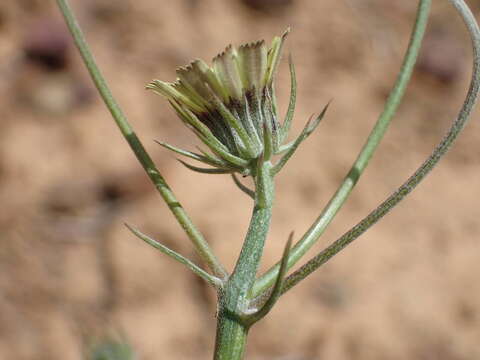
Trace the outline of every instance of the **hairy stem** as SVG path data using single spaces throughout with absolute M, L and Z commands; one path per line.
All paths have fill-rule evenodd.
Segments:
M 262 160 L 257 169 L 255 179 L 255 202 L 252 217 L 242 249 L 233 272 L 223 289 L 219 294 L 219 306 L 214 360 L 221 360 L 242 359 L 248 330 L 252 323 L 244 320 L 248 310 L 251 289 L 254 283 L 270 224 L 273 201 L 274 186 L 270 163 Z

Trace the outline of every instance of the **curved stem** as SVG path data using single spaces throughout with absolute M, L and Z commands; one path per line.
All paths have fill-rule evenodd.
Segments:
M 433 168 L 447 151 L 450 147 L 458 135 L 464 127 L 471 113 L 477 99 L 480 87 L 480 29 L 473 15 L 468 7 L 463 0 L 449 0 L 459 13 L 468 29 L 471 38 L 473 49 L 473 67 L 472 78 L 466 98 L 457 118 L 446 135 L 438 145 L 430 156 L 404 184 L 381 204 L 378 208 L 373 211 L 359 223 L 332 244 L 309 261 L 286 279 L 282 292 L 284 293 L 294 286 L 357 238 L 386 214 L 417 186 Z
M 288 269 L 292 268 L 300 259 L 316 242 L 323 233 L 347 199 L 367 165 L 380 142 L 401 101 L 413 71 L 426 27 L 431 3 L 431 0 L 421 0 L 419 4 L 415 24 L 401 69 L 394 86 L 385 104 L 384 108 L 361 151 L 342 183 L 314 223 L 300 240 L 292 248 L 288 263 Z M 277 263 L 262 276 L 257 280 L 253 292 L 255 296 L 266 290 L 268 287 L 272 286 L 276 278 L 281 264 Z
M 195 226 L 156 167 L 153 161 L 143 146 L 140 140 L 135 133 L 129 123 L 113 96 L 106 82 L 97 66 L 84 37 L 69 5 L 67 0 L 57 0 L 57 4 L 73 37 L 75 43 L 79 51 L 92 79 L 104 102 L 110 112 L 122 134 L 125 138 L 137 158 L 167 205 L 190 239 L 193 243 L 199 256 L 204 260 L 215 275 L 224 278 L 228 276 L 226 271 L 212 251 L 203 236 Z

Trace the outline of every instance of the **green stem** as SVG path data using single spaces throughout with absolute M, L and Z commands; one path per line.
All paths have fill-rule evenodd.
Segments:
M 353 165 L 340 186 L 316 220 L 303 237 L 292 248 L 287 266 L 288 269 L 292 268 L 309 249 L 314 245 L 338 212 L 347 199 L 369 162 L 385 133 L 402 99 L 413 71 L 426 27 L 430 8 L 431 0 L 421 0 L 419 4 L 415 24 L 401 69 L 394 86 L 385 104 L 384 109 L 371 132 L 367 140 Z M 253 291 L 255 297 L 274 284 L 281 264 L 277 263 L 256 281 Z
M 270 162 L 264 162 L 257 170 L 255 181 L 255 202 L 252 216 L 245 240 L 234 270 L 228 282 L 228 284 L 240 289 L 241 295 L 246 295 L 253 285 L 263 251 L 265 241 L 268 231 L 270 223 L 273 203 L 274 187 L 273 178 L 269 172 L 272 166 Z
M 466 98 L 458 116 L 445 136 L 432 153 L 427 159 L 403 185 L 391 195 L 378 207 L 354 227 L 333 243 L 310 260 L 297 271 L 288 277 L 285 282 L 282 291 L 284 293 L 294 286 L 318 268 L 343 249 L 362 234 L 390 211 L 424 179 L 448 150 L 464 127 L 471 114 L 477 100 L 480 88 L 480 30 L 475 18 L 468 7 L 463 0 L 449 0 L 461 16 L 469 32 L 471 38 L 473 50 L 473 68 L 471 82 Z
M 199 256 L 204 260 L 217 277 L 224 278 L 228 276 L 227 272 L 213 253 L 203 236 L 195 226 L 185 211 L 156 167 L 153 161 L 134 132 L 128 121 L 110 91 L 96 63 L 70 7 L 67 0 L 57 0 L 58 7 L 62 13 L 76 45 L 95 85 L 121 132 L 130 146 L 135 155 L 167 205 L 190 239 L 193 243 Z
M 244 354 L 246 345 L 248 331 L 248 327 L 244 325 L 234 317 L 228 316 L 230 315 L 226 313 L 221 312 L 218 314 L 217 331 L 215 346 L 214 360 L 241 360 Z
M 244 320 L 249 311 L 250 294 L 257 273 L 270 223 L 273 203 L 274 185 L 270 162 L 263 162 L 262 158 L 256 171 L 255 182 L 255 202 L 251 220 L 242 249 L 233 272 L 223 289 L 219 294 L 219 306 L 215 352 L 214 359 L 221 360 L 241 359 L 244 351 L 248 330 L 252 323 Z

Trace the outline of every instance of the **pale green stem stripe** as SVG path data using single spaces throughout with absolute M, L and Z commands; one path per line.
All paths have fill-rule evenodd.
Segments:
M 349 172 L 336 192 L 313 224 L 302 238 L 292 248 L 288 263 L 288 269 L 292 268 L 300 259 L 316 242 L 323 233 L 347 199 L 377 148 L 387 129 L 402 99 L 413 71 L 426 27 L 431 3 L 431 0 L 421 0 L 419 4 L 415 24 L 401 69 L 394 86 L 386 102 L 384 109 L 371 132 L 366 142 Z M 280 264 L 277 263 L 256 281 L 253 291 L 254 296 L 257 296 L 268 288 L 273 285 L 279 270 Z
M 282 292 L 283 293 L 287 291 L 326 262 L 367 230 L 386 214 L 417 186 L 433 168 L 448 150 L 465 125 L 473 109 L 477 99 L 480 87 L 480 29 L 473 15 L 468 7 L 463 0 L 449 0 L 461 15 L 463 20 L 469 31 L 471 37 L 473 49 L 473 67 L 472 78 L 466 99 L 456 119 L 446 135 L 438 145 L 430 156 L 404 184 L 358 224 L 329 246 L 317 255 L 286 279 Z
M 213 253 L 203 236 L 195 226 L 178 201 L 162 176 L 156 167 L 153 161 L 134 132 L 120 108 L 113 97 L 96 63 L 71 9 L 66 0 L 57 0 L 57 3 L 64 17 L 78 49 L 94 83 L 117 125 L 149 177 L 172 212 L 193 243 L 199 255 L 207 264 L 214 274 L 222 278 L 227 277 L 227 272 Z

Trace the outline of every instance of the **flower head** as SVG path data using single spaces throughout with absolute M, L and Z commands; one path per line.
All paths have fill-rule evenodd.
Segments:
M 200 139 L 213 153 L 208 153 L 201 150 L 201 154 L 185 151 L 164 143 L 162 145 L 176 152 L 212 166 L 212 169 L 202 169 L 183 163 L 188 167 L 194 170 L 213 173 L 231 173 L 238 172 L 250 175 L 258 159 L 269 161 L 272 156 L 282 151 L 281 144 L 285 138 L 289 128 L 295 100 L 295 85 L 293 65 L 291 63 L 292 85 L 292 96 L 287 117 L 282 127 L 279 123 L 274 90 L 274 78 L 280 60 L 282 47 L 289 30 L 280 37 L 275 37 L 268 48 L 263 40 L 242 45 L 237 48 L 230 45 L 221 53 L 213 58 L 212 66 L 208 66 L 203 60 L 196 60 L 188 65 L 177 69 L 177 80 L 172 83 L 154 80 L 146 87 L 168 99 L 179 117 Z

